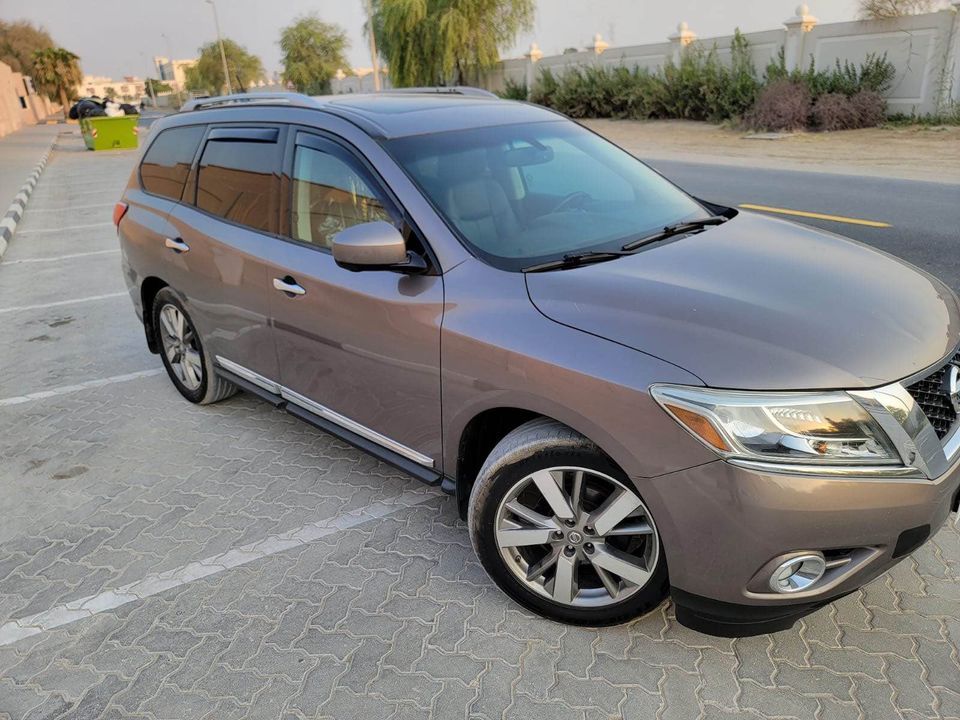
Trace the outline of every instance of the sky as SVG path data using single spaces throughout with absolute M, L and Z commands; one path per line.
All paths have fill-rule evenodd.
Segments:
M 28 19 L 47 28 L 56 42 L 79 55 L 84 73 L 119 78 L 125 75 L 143 76 L 152 71 L 152 57 L 173 55 L 177 59 L 196 57 L 198 46 L 216 38 L 212 10 L 204 0 L 0 0 L 0 18 L 5 20 Z M 534 40 L 546 55 L 557 54 L 567 47 L 587 47 L 597 31 L 613 46 L 665 41 L 682 19 L 701 37 L 731 34 L 735 27 L 748 31 L 775 29 L 793 14 L 799 0 L 576 0 L 538 0 L 534 30 L 518 36 L 516 45 L 503 53 L 503 57 L 520 57 Z M 300 15 L 314 11 L 325 21 L 343 26 L 351 42 L 348 58 L 354 67 L 370 67 L 368 44 L 362 33 L 364 0 L 217 0 L 222 32 L 260 57 L 269 73 L 281 69 L 278 39 L 281 28 Z M 811 13 L 825 23 L 855 19 L 857 0 L 809 0 Z

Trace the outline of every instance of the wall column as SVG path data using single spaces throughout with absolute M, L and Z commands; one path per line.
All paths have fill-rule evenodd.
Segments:
M 679 64 L 681 60 L 684 49 L 697 39 L 697 34 L 690 30 L 687 21 L 681 21 L 677 27 L 677 32 L 673 34 L 668 38 L 672 45 L 671 53 L 671 57 L 674 64 Z
M 528 51 L 524 56 L 527 61 L 525 71 L 525 82 L 527 93 L 527 99 L 530 99 L 537 77 L 536 66 L 543 54 L 536 42 L 532 42 Z
M 784 48 L 786 67 L 788 72 L 804 68 L 807 62 L 805 55 L 806 51 L 804 42 L 806 34 L 810 32 L 819 22 L 817 18 L 811 15 L 809 7 L 805 2 L 796 8 L 796 15 L 783 22 L 786 28 L 786 38 Z

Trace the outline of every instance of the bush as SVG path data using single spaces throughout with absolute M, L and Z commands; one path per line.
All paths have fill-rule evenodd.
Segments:
M 859 127 L 859 119 L 858 114 L 850 98 L 841 93 L 827 93 L 822 95 L 814 102 L 812 110 L 812 118 L 816 127 L 821 130 L 830 131 L 853 129 Z
M 497 93 L 498 96 L 504 99 L 526 101 L 528 98 L 528 90 L 525 82 L 518 83 L 509 78 L 506 78 L 504 90 Z
M 886 120 L 886 101 L 879 92 L 868 90 L 862 90 L 850 98 L 858 117 L 858 127 L 875 127 L 880 125 Z
M 839 60 L 835 60 L 835 66 L 829 70 L 815 70 L 813 55 L 806 69 L 787 72 L 783 47 L 778 55 L 767 67 L 765 73 L 765 85 L 780 80 L 788 79 L 805 85 L 814 101 L 823 95 L 833 93 L 850 97 L 862 91 L 870 91 L 881 94 L 887 91 L 891 87 L 896 71 L 894 65 L 886 59 L 886 55 L 868 54 L 863 62 L 859 66 L 846 61 L 841 65 Z
M 531 93 L 531 100 L 577 118 L 603 117 L 640 119 L 651 118 L 677 118 L 717 122 L 741 118 L 748 127 L 767 130 L 791 130 L 807 127 L 811 120 L 824 129 L 838 129 L 852 124 L 857 127 L 881 123 L 885 109 L 880 94 L 890 88 L 896 69 L 884 56 L 869 55 L 861 65 L 837 62 L 830 70 L 815 70 L 812 57 L 808 69 L 787 72 L 783 50 L 766 68 L 763 80 L 758 80 L 747 39 L 737 30 L 731 45 L 731 61 L 727 65 L 719 60 L 716 48 L 705 50 L 697 44 L 686 47 L 678 63 L 669 60 L 656 72 L 633 68 L 593 65 L 571 68 L 558 76 L 548 68 L 542 69 Z M 521 92 L 521 87 L 508 84 L 503 96 Z M 826 97 L 814 116 L 813 105 Z
M 807 126 L 811 111 L 812 102 L 810 92 L 804 84 L 787 79 L 780 79 L 772 82 L 761 90 L 756 102 L 745 118 L 747 126 L 756 130 L 773 131 L 796 130 Z
M 812 113 L 814 122 L 818 129 L 829 131 L 874 127 L 882 123 L 885 116 L 885 101 L 877 92 L 864 90 L 850 97 L 839 93 L 826 93 L 814 102 Z

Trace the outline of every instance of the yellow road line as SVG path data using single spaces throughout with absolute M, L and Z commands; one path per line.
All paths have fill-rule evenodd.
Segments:
M 745 209 L 807 218 L 824 220 L 879 228 L 888 228 L 892 226 L 888 223 L 863 219 L 832 215 L 760 205 L 744 203 L 739 205 L 739 207 Z

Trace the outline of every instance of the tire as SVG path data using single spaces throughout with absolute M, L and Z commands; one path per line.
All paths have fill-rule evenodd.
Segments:
M 192 403 L 204 405 L 220 401 L 236 393 L 239 388 L 217 375 L 211 359 L 204 350 L 202 340 L 182 302 L 174 291 L 165 286 L 157 294 L 152 305 L 154 333 L 163 363 L 170 379 L 181 395 Z M 169 332 L 169 321 L 165 326 L 164 322 L 177 314 L 183 318 L 185 343 L 181 342 L 182 347 L 198 356 L 197 363 L 188 363 L 183 360 L 183 354 L 169 351 L 174 334 Z
M 669 590 L 667 566 L 656 524 L 632 483 L 607 455 L 589 440 L 554 419 L 542 418 L 529 421 L 504 437 L 491 452 L 472 487 L 468 511 L 469 534 L 477 556 L 491 579 L 511 598 L 533 612 L 558 622 L 586 626 L 605 626 L 627 622 L 659 606 Z M 568 505 L 556 501 L 555 489 L 559 488 Z M 558 505 L 564 512 L 550 514 Z M 628 515 L 614 522 L 625 509 Z M 549 542 L 540 543 L 549 532 Z M 611 568 L 626 574 L 618 576 Z

